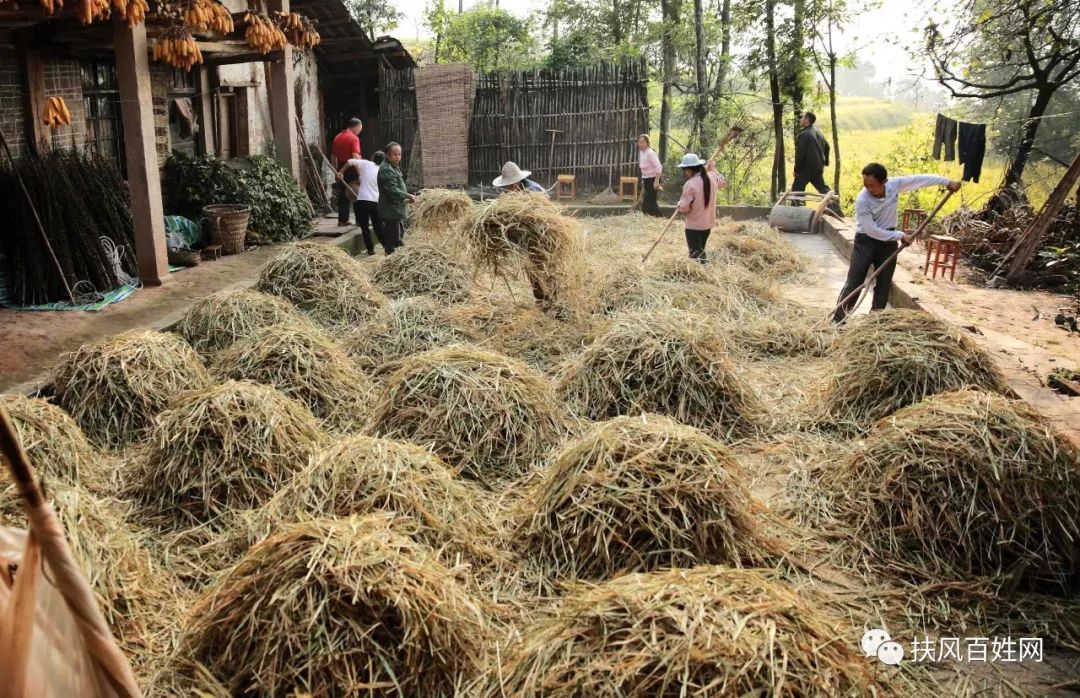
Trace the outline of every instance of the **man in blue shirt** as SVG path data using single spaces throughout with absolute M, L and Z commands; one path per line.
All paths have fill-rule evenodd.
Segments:
M 961 183 L 937 175 L 923 175 L 905 176 L 889 179 L 885 166 L 871 162 L 862 170 L 864 189 L 858 194 L 855 204 L 856 234 L 847 277 L 840 299 L 844 299 L 863 284 L 871 266 L 878 268 L 902 245 L 910 245 L 910 237 L 902 231 L 896 231 L 899 194 L 935 185 L 943 186 L 954 192 L 959 190 Z M 884 310 L 887 305 L 896 261 L 884 268 L 875 281 L 871 310 Z M 856 303 L 857 295 L 835 311 L 834 322 L 841 323 Z

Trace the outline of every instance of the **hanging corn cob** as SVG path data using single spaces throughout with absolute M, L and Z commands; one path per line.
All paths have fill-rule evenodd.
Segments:
M 52 15 L 58 10 L 63 8 L 64 3 L 63 0 L 39 0 L 39 3 L 43 9 L 46 15 Z
M 184 22 L 195 31 L 211 31 L 228 34 L 234 31 L 234 25 L 231 12 L 216 0 L 191 0 L 182 6 Z
M 272 18 L 287 39 L 289 43 L 298 48 L 304 50 L 314 47 L 320 43 L 321 38 L 310 19 L 294 12 L 286 13 L 274 12 Z
M 248 10 L 244 19 L 247 26 L 245 33 L 245 39 L 250 46 L 265 55 L 270 52 L 283 49 L 288 42 L 286 36 L 274 21 L 267 15 Z
M 168 27 L 154 45 L 152 51 L 152 57 L 154 61 L 163 62 L 188 72 L 193 65 L 203 63 L 203 58 L 199 48 L 187 26 L 180 24 Z
M 112 7 L 117 13 L 121 19 L 125 20 L 128 26 L 132 27 L 143 22 L 145 19 L 148 8 L 147 0 L 112 0 Z
M 110 13 L 110 7 L 109 0 L 80 0 L 80 5 L 79 14 L 82 24 L 86 25 L 98 20 L 103 20 L 108 18 Z
M 71 124 L 71 114 L 65 102 L 62 97 L 49 97 L 47 102 L 43 118 L 43 122 L 51 128 L 55 129 L 63 125 Z

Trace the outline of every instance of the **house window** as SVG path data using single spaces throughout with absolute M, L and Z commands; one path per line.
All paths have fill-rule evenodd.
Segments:
M 86 146 L 113 160 L 125 175 L 126 165 L 124 154 L 123 128 L 119 90 L 115 64 L 99 60 L 90 60 L 81 62 L 83 88 L 86 116 Z
M 198 140 L 192 127 L 192 120 L 197 120 L 195 77 L 194 73 L 175 69 L 171 74 L 167 94 L 167 100 L 169 112 L 169 150 L 192 156 L 199 154 Z M 196 127 L 201 129 L 206 127 L 205 123 L 198 122 Z

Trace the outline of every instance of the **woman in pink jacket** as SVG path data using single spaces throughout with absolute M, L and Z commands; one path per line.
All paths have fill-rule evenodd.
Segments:
M 711 230 L 716 220 L 716 197 L 718 190 L 726 185 L 724 178 L 716 172 L 712 161 L 704 162 L 696 153 L 688 153 L 682 159 L 680 166 L 686 179 L 678 205 L 678 212 L 685 215 L 685 233 L 690 258 L 698 260 L 702 264 L 706 263 L 705 246 Z
M 657 194 L 661 189 L 661 178 L 663 167 L 655 151 L 651 147 L 648 134 L 641 134 L 636 141 L 639 152 L 639 165 L 641 173 L 642 199 L 641 209 L 644 214 L 658 217 L 662 217 L 657 200 Z

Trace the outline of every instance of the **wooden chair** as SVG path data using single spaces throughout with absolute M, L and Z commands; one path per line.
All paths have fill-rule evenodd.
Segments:
M 561 174 L 557 176 L 556 189 L 556 200 L 568 199 L 572 199 L 576 198 L 576 175 L 572 174 Z
M 636 202 L 638 197 L 638 187 L 639 181 L 637 177 L 620 177 L 619 184 L 619 197 L 620 201 L 627 201 Z
M 946 270 L 950 275 L 950 280 L 954 279 L 959 253 L 959 240 L 953 237 L 941 235 L 930 236 L 927 246 L 926 260 L 924 266 L 924 275 L 926 275 L 932 262 L 933 266 L 932 278 L 936 278 L 940 268 L 944 280 Z
M 911 208 L 904 211 L 902 215 L 901 230 L 905 233 L 911 232 L 918 228 L 927 217 L 926 210 L 915 208 Z

